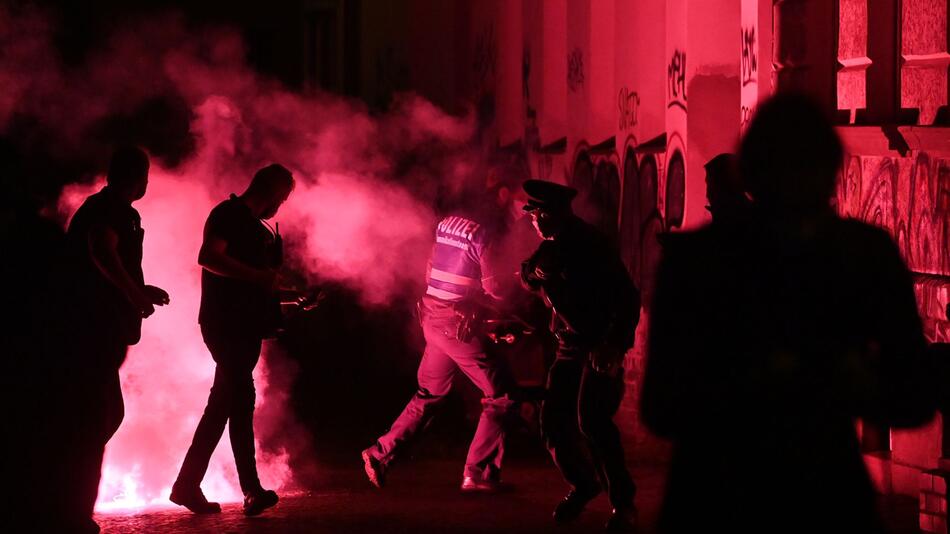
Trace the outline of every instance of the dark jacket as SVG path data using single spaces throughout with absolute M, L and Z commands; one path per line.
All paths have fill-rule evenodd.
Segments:
M 809 238 L 791 235 L 782 229 L 782 222 L 763 216 L 740 228 L 709 227 L 668 237 L 660 269 L 650 321 L 649 350 L 642 394 L 642 416 L 649 429 L 673 441 L 673 457 L 664 514 L 666 530 L 677 531 L 724 526 L 740 531 L 762 529 L 761 521 L 793 531 L 806 531 L 819 521 L 831 530 L 874 531 L 874 497 L 853 426 L 855 417 L 891 426 L 910 426 L 924 422 L 935 413 L 924 355 L 924 339 L 909 273 L 887 233 L 856 221 L 838 219 L 829 214 Z
M 636 326 L 639 319 L 640 296 L 617 253 L 602 233 L 573 215 L 564 228 L 554 239 L 543 241 L 535 252 L 522 266 L 522 280 L 526 288 L 539 292 L 553 311 L 552 331 L 572 350 L 589 351 L 605 344 L 622 354 L 633 345 Z M 544 279 L 538 276 L 538 270 L 544 273 Z

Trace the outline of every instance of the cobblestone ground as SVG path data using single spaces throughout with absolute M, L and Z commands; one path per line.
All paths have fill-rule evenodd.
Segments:
M 215 532 L 399 533 L 461 532 L 467 533 L 520 532 L 550 532 L 554 525 L 550 515 L 553 506 L 563 497 L 566 487 L 552 466 L 540 463 L 506 468 L 506 481 L 511 484 L 501 493 L 493 495 L 462 495 L 458 489 L 457 473 L 461 466 L 442 461 L 415 461 L 393 470 L 386 488 L 378 491 L 363 478 L 361 465 L 354 465 L 353 471 L 335 473 L 328 487 L 310 492 L 284 496 L 277 507 L 255 518 L 242 516 L 240 504 L 225 504 L 220 515 L 196 516 L 180 508 L 146 510 L 136 514 L 97 514 L 96 519 L 105 534 L 138 532 L 158 533 Z M 634 473 L 641 487 L 637 498 L 644 524 L 654 524 L 659 501 L 661 478 L 657 469 Z M 610 509 L 603 495 L 592 503 L 576 523 L 556 531 L 565 534 L 600 531 Z
M 550 517 L 551 508 L 563 497 L 566 487 L 551 465 L 538 462 L 507 467 L 506 477 L 510 485 L 502 494 L 477 496 L 463 495 L 458 491 L 456 476 L 460 466 L 439 459 L 435 461 L 414 461 L 393 471 L 385 489 L 377 491 L 363 478 L 361 465 L 356 464 L 350 469 L 328 473 L 325 487 L 308 492 L 283 496 L 277 507 L 258 517 L 248 518 L 243 515 L 239 504 L 226 504 L 221 515 L 196 516 L 180 508 L 153 509 L 134 514 L 102 514 L 95 516 L 104 533 L 269 533 L 273 532 L 328 533 L 411 533 L 416 534 L 454 532 L 464 533 L 543 532 L 561 534 L 600 532 L 610 509 L 603 495 L 593 502 L 577 522 L 569 526 L 556 528 Z M 641 518 L 641 533 L 654 532 L 663 484 L 662 471 L 656 468 L 640 468 L 633 471 L 639 487 L 637 501 Z M 891 498 L 881 500 L 882 510 L 892 532 L 898 534 L 917 532 L 917 504 L 912 498 Z

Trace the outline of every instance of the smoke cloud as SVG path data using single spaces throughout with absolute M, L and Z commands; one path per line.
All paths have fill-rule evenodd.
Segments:
M 172 301 L 144 322 L 142 342 L 132 348 L 121 372 L 127 416 L 107 449 L 97 510 L 164 504 L 207 398 L 215 368 L 197 327 L 201 274 L 196 262 L 204 221 L 212 207 L 232 193 L 241 193 L 257 169 L 274 161 L 291 169 L 298 181 L 296 190 L 276 219 L 290 247 L 289 263 L 310 283 L 338 282 L 356 290 L 367 306 L 379 306 L 419 289 L 431 242 L 435 196 L 463 189 L 463 182 L 478 174 L 480 156 L 469 147 L 476 126 L 472 117 L 451 117 L 418 96 L 402 95 L 388 112 L 374 117 L 361 103 L 326 94 L 298 94 L 254 72 L 245 62 L 245 48 L 238 34 L 225 28 L 189 28 L 183 18 L 169 13 L 125 26 L 76 66 L 63 66 L 52 44 L 53 25 L 50 16 L 33 7 L 14 11 L 0 6 L 0 128 L 31 160 L 49 162 L 31 167 L 31 180 L 43 182 L 37 189 L 63 188 L 57 208 L 66 220 L 87 195 L 99 189 L 110 149 L 117 142 L 139 143 L 152 154 L 149 192 L 135 207 L 141 212 L 145 234 L 145 282 L 167 289 Z M 280 489 L 293 484 L 287 455 L 299 453 L 307 440 L 286 437 L 293 424 L 287 402 L 294 364 L 270 346 L 257 370 L 259 463 L 264 486 Z M 209 498 L 226 502 L 241 499 L 226 432 L 202 486 Z

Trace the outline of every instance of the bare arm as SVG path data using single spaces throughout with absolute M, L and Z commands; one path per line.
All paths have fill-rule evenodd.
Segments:
M 276 271 L 269 269 L 258 269 L 250 266 L 226 254 L 226 241 L 220 237 L 213 234 L 207 224 L 204 231 L 203 242 L 199 253 L 198 262 L 203 268 L 213 273 L 224 277 L 233 278 L 270 287 L 275 283 Z
M 117 251 L 118 241 L 118 236 L 112 229 L 101 225 L 95 225 L 90 228 L 87 240 L 91 259 L 103 276 L 119 289 L 134 306 L 143 312 L 145 316 L 150 315 L 154 310 L 151 301 L 143 286 L 133 279 L 122 263 Z

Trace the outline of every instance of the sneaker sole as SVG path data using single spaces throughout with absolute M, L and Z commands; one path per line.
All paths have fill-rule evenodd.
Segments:
M 382 489 L 384 484 L 382 478 L 372 464 L 374 459 L 366 452 L 364 450 L 361 455 L 364 463 L 364 470 L 370 482 L 376 487 Z

